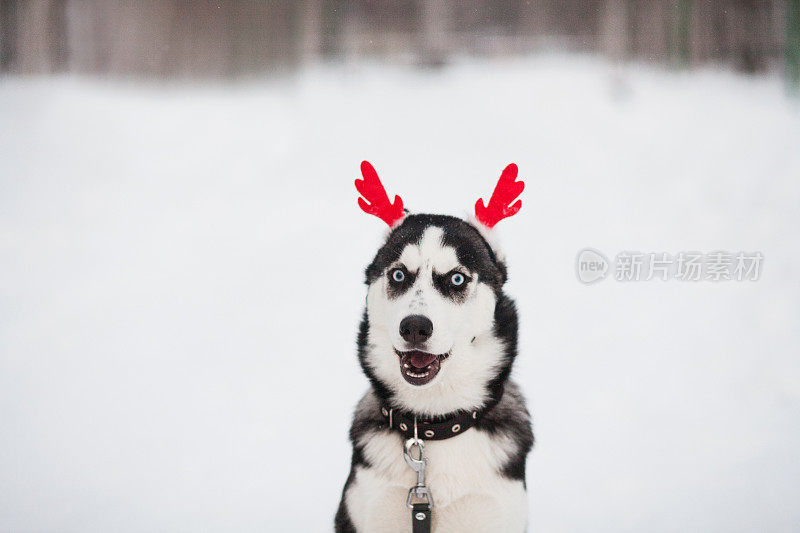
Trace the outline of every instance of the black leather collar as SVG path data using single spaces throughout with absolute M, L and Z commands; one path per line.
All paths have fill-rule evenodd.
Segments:
M 504 392 L 500 389 L 499 394 L 491 398 L 487 404 L 481 408 L 469 411 L 458 411 L 444 415 L 432 417 L 416 417 L 418 438 L 425 440 L 442 440 L 462 434 L 474 425 L 489 411 L 498 403 Z M 398 431 L 406 439 L 414 437 L 414 429 L 415 415 L 410 412 L 385 405 L 381 405 L 380 410 L 381 415 L 386 421 L 388 429 Z

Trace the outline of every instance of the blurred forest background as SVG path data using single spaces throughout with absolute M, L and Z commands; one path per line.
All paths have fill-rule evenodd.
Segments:
M 23 74 L 75 73 L 158 78 L 232 78 L 267 75 L 314 61 L 365 58 L 437 66 L 458 55 L 493 57 L 529 53 L 551 49 L 601 53 L 613 59 L 657 62 L 679 68 L 716 63 L 748 73 L 778 70 L 795 86 L 800 78 L 800 0 L 343 0 L 137 0 L 1 0 L 0 5 L 0 71 Z
M 355 357 L 355 339 L 364 304 L 363 269 L 385 238 L 385 224 L 358 209 L 353 181 L 363 158 L 372 161 L 391 195 L 401 194 L 410 210 L 464 216 L 479 196 L 487 197 L 502 167 L 514 161 L 527 185 L 521 214 L 498 231 L 512 273 L 507 286 L 520 311 L 520 354 L 513 372 L 529 400 L 538 444 L 528 462 L 530 531 L 566 533 L 800 533 L 800 94 L 800 0 L 295 0 L 0 0 L 0 533 L 330 532 L 352 454 L 347 435 L 353 408 L 368 384 Z M 589 245 L 613 257 L 619 252 L 761 252 L 766 260 L 759 282 L 604 281 L 588 288 L 575 277 L 575 254 Z

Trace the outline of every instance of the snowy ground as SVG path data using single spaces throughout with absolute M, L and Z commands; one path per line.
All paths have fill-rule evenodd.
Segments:
M 537 444 L 528 464 L 532 528 L 536 532 L 787 532 L 800 530 L 800 280 L 800 111 L 775 78 L 746 78 L 713 70 L 679 74 L 633 66 L 615 70 L 596 60 L 561 56 L 487 64 L 467 62 L 435 73 L 380 66 L 318 67 L 278 82 L 227 87 L 161 87 L 73 80 L 0 80 L 0 530 L 17 532 L 328 531 L 350 462 L 346 434 L 352 407 L 366 386 L 354 356 L 354 335 L 365 296 L 361 273 L 383 236 L 382 222 L 359 212 L 353 182 L 361 159 L 371 159 L 392 194 L 400 193 L 411 210 L 466 214 L 478 196 L 488 197 L 501 168 L 515 160 L 527 184 L 521 215 L 499 225 L 512 275 L 506 290 L 518 300 L 522 318 L 521 353 L 515 373 L 532 403 Z M 584 286 L 575 279 L 574 255 L 588 245 L 612 255 L 620 251 L 759 250 L 765 257 L 762 280 L 748 283 L 616 282 Z

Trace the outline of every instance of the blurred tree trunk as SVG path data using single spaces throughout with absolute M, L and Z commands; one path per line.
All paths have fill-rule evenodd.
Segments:
M 620 62 L 625 59 L 628 48 L 628 33 L 627 0 L 606 0 L 602 16 L 600 20 L 600 41 L 602 50 L 606 56 L 615 61 Z
M 113 38 L 117 33 L 117 28 L 112 22 L 122 17 L 111 17 L 116 5 L 109 0 L 105 2 L 98 3 L 93 0 L 71 0 L 67 8 L 68 39 L 70 52 L 69 65 L 71 71 L 83 73 L 107 73 L 111 64 L 111 56 L 114 50 Z M 125 24 L 130 27 L 133 22 L 128 20 Z
M 447 42 L 450 29 L 448 21 L 448 9 L 446 0 L 422 0 L 419 9 L 421 16 L 422 35 L 421 44 L 421 58 L 423 63 L 427 65 L 440 65 L 444 63 L 447 52 Z
M 66 0 L 30 0 L 23 2 L 8 0 L 0 0 L 0 24 L 2 28 L 2 54 L 0 54 L 0 64 L 3 70 L 13 71 L 28 74 L 43 74 L 65 71 L 68 62 Z
M 669 34 L 670 38 L 670 55 L 673 65 L 682 68 L 688 66 L 691 55 L 690 31 L 691 27 L 692 5 L 692 0 L 674 0 L 670 20 L 671 26 Z
M 302 30 L 302 40 L 301 51 L 303 61 L 307 63 L 315 61 L 319 57 L 322 46 L 322 19 L 323 17 L 321 0 L 305 0 L 303 3 L 303 10 L 301 14 Z
M 786 33 L 785 56 L 787 81 L 795 91 L 800 91 L 800 0 L 787 0 L 786 7 Z
M 67 0 L 55 0 L 48 3 L 48 26 L 49 34 L 48 38 L 50 46 L 50 60 L 51 72 L 62 72 L 67 71 L 69 50 L 68 48 L 67 17 L 66 11 L 67 7 Z
M 692 17 L 694 22 L 690 30 L 691 54 L 691 60 L 693 64 L 711 61 L 722 61 L 729 57 L 728 47 L 726 40 L 726 29 L 724 13 L 718 0 L 695 0 L 693 4 Z
M 17 38 L 18 2 L 14 0 L 0 0 L 0 72 L 8 72 L 16 70 L 17 52 Z
M 631 33 L 630 38 L 632 51 L 635 56 L 652 61 L 666 61 L 669 56 L 669 41 L 670 15 L 668 3 L 658 0 L 639 0 L 630 3 L 630 25 Z

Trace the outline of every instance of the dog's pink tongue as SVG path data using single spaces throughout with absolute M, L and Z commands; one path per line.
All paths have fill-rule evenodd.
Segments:
M 408 359 L 412 366 L 419 368 L 423 368 L 432 363 L 437 357 L 437 355 L 419 351 L 415 351 L 408 355 Z

